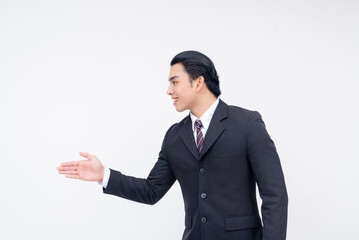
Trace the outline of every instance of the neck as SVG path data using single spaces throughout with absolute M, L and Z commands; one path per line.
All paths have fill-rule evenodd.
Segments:
M 217 98 L 213 95 L 207 97 L 202 99 L 198 99 L 194 105 L 190 110 L 193 115 L 197 117 L 195 118 L 201 118 L 202 116 L 208 109 L 216 100 Z

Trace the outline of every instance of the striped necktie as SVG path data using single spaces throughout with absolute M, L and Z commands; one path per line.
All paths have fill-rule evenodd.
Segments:
M 197 119 L 195 122 L 196 131 L 197 135 L 196 142 L 197 148 L 199 152 L 201 151 L 203 142 L 204 140 L 203 134 L 201 130 L 201 129 L 203 126 L 203 125 L 200 119 Z

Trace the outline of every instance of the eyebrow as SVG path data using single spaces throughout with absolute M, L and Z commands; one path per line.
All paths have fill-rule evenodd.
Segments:
M 172 76 L 171 79 L 170 77 L 168 81 L 171 81 L 175 79 L 175 78 L 179 78 L 179 76 L 175 75 L 176 76 Z

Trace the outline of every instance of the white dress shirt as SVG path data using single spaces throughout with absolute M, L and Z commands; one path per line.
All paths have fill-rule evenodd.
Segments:
M 217 98 L 215 102 L 209 107 L 201 117 L 202 118 L 198 118 L 190 112 L 190 115 L 192 123 L 192 128 L 195 141 L 196 142 L 197 135 L 196 130 L 195 123 L 196 119 L 200 119 L 202 123 L 203 127 L 201 129 L 203 135 L 203 139 L 204 138 L 207 131 L 213 115 L 217 107 L 219 102 L 219 98 Z M 105 167 L 103 181 L 98 183 L 105 188 L 106 188 L 110 177 L 110 169 Z
M 210 122 L 219 102 L 219 101 L 218 97 L 215 102 L 211 105 L 201 117 L 202 118 L 198 118 L 195 116 L 190 112 L 190 116 L 192 121 L 192 128 L 194 136 L 195 142 L 196 142 L 197 135 L 196 131 L 195 122 L 197 119 L 200 119 L 202 123 L 203 127 L 201 129 L 203 135 L 203 139 L 204 138 L 209 126 Z

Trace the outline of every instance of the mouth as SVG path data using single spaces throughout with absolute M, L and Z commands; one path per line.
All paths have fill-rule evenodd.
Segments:
M 172 98 L 173 102 L 174 105 L 178 100 L 177 98 Z

